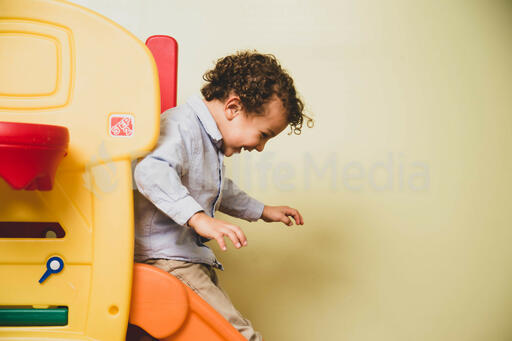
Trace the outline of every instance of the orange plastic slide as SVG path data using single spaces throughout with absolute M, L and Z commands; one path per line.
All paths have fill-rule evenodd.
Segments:
M 136 263 L 134 267 L 131 306 L 129 323 L 143 329 L 153 337 L 162 340 L 171 341 L 245 341 L 246 339 L 225 319 L 194 292 L 175 277 L 158 268 L 145 264 Z M 134 341 L 147 340 L 144 332 L 133 326 L 129 327 L 127 341 Z

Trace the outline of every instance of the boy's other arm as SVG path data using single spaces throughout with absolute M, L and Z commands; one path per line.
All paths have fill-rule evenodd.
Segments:
M 222 201 L 219 210 L 224 213 L 250 221 L 255 221 L 261 218 L 266 222 L 281 222 L 288 226 L 294 225 L 292 221 L 289 217 L 293 217 L 297 225 L 303 225 L 304 221 L 301 214 L 297 209 L 287 206 L 268 206 L 251 197 L 237 187 L 231 179 L 225 178 L 223 189 Z
M 187 148 L 192 148 L 193 138 L 186 131 L 182 131 L 179 122 L 168 122 L 165 118 L 162 122 L 161 135 L 157 147 L 141 161 L 137 165 L 134 172 L 134 178 L 139 192 L 154 204 L 154 205 L 180 225 L 185 225 L 193 214 L 204 209 L 201 206 L 190 194 L 188 190 L 181 182 L 181 175 L 188 169 L 188 159 Z
M 249 221 L 256 221 L 261 218 L 264 207 L 263 203 L 251 197 L 243 191 L 229 178 L 225 177 L 222 192 L 222 199 L 218 210 L 229 215 Z
M 236 248 L 239 248 L 243 246 L 247 246 L 247 239 L 240 227 L 209 216 L 203 212 L 197 212 L 191 217 L 187 223 L 190 226 L 200 235 L 209 239 L 215 239 L 223 251 L 227 251 L 225 240 L 224 242 L 224 237 L 228 237 Z

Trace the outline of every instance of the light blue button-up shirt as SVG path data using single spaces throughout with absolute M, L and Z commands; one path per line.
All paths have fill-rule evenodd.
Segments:
M 208 240 L 198 235 L 191 227 L 185 225 L 192 215 L 199 211 L 203 211 L 213 218 L 216 210 L 249 221 L 257 221 L 261 216 L 264 205 L 241 190 L 226 176 L 223 162 L 224 156 L 220 148 L 222 144 L 222 136 L 214 119 L 200 95 L 195 95 L 184 104 L 168 110 L 161 115 L 161 127 L 160 136 L 156 148 L 137 164 L 134 171 L 134 177 L 137 188 L 134 192 L 135 224 L 135 261 L 139 262 L 152 258 L 160 258 L 207 264 L 222 269 L 222 265 L 217 260 L 211 249 L 204 244 Z

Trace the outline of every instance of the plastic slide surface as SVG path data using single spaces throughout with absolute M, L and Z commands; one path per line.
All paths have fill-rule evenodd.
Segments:
M 246 340 L 234 327 L 194 292 L 175 277 L 155 267 L 145 264 L 135 264 L 130 319 L 130 323 L 140 327 L 157 339 L 169 341 L 190 341 L 197 340 L 220 341 L 242 341 Z M 135 331 L 127 340 L 132 341 L 139 340 Z

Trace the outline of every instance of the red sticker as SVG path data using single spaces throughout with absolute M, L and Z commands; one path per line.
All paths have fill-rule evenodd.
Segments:
M 133 115 L 129 114 L 112 114 L 109 119 L 109 125 L 110 135 L 116 137 L 129 137 L 133 135 L 134 131 L 134 119 Z

